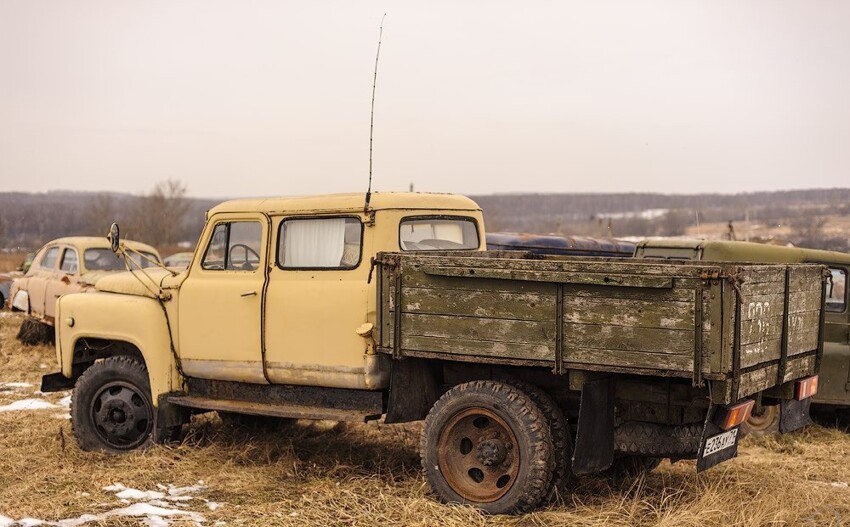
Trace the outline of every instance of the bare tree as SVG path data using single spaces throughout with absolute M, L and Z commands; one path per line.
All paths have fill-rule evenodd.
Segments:
M 186 198 L 186 186 L 178 180 L 168 179 L 156 184 L 152 192 L 142 197 L 137 201 L 131 224 L 132 236 L 136 239 L 160 246 L 177 243 L 183 231 L 183 221 L 188 210 L 188 202 Z
M 98 235 L 104 235 L 108 230 L 111 223 L 120 220 L 116 215 L 117 209 L 115 202 L 114 197 L 106 193 L 99 193 L 89 199 L 83 211 L 83 225 L 85 230 L 85 234 L 97 236 Z

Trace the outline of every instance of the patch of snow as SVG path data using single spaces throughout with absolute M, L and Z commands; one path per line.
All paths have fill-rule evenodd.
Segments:
M 48 368 L 47 364 L 42 363 L 42 364 L 39 365 L 39 368 L 42 369 L 46 369 Z
M 830 485 L 833 487 L 842 488 L 846 488 L 850 487 L 847 482 L 832 482 Z
M 14 523 L 13 519 L 8 517 L 1 514 L 0 515 L 0 527 L 9 527 Z
M 184 487 L 175 487 L 171 485 L 168 486 L 168 494 L 173 497 L 177 497 L 205 490 L 207 487 L 203 485 L 203 481 L 199 481 L 199 485 L 190 486 Z
M 71 404 L 71 396 L 69 395 L 64 397 L 58 402 L 59 405 L 63 407 L 70 408 Z
M 42 520 L 33 518 L 25 518 L 20 520 L 15 524 L 23 527 L 37 527 L 46 523 Z
M 0 382 L 0 388 L 8 388 L 12 389 L 17 388 L 28 388 L 33 386 L 32 384 L 24 382 Z
M 25 411 L 49 409 L 55 409 L 60 407 L 42 399 L 23 399 L 4 406 L 0 406 L 0 412 L 13 411 Z
M 166 496 L 162 492 L 152 491 L 144 491 L 128 488 L 117 493 L 116 495 L 119 499 L 141 501 L 160 500 Z
M 68 420 L 72 419 L 70 413 L 65 412 L 67 413 L 61 413 L 53 414 L 52 418 L 53 417 L 57 419 L 63 419 Z
M 207 502 L 206 505 L 211 511 L 214 511 L 218 509 L 221 505 L 221 504 L 214 502 Z

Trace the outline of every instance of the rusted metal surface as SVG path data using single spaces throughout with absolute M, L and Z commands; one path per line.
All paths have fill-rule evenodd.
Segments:
M 456 493 L 469 502 L 482 503 L 491 503 L 505 495 L 512 487 L 517 478 L 522 462 L 517 437 L 508 424 L 498 415 L 490 409 L 479 407 L 473 407 L 462 411 L 452 417 L 440 433 L 438 445 L 440 471 L 446 481 Z

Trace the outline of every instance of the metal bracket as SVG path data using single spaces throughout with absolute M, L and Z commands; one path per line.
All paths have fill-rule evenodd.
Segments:
M 560 375 L 564 373 L 564 369 L 563 365 L 564 361 L 563 353 L 564 331 L 564 284 L 559 282 L 556 286 L 556 327 L 555 350 L 555 363 L 553 369 L 553 374 Z
M 786 267 L 785 272 L 784 297 L 784 303 L 782 327 L 781 338 L 781 353 L 777 373 L 777 385 L 783 384 L 787 368 L 789 333 L 790 291 L 790 267 Z

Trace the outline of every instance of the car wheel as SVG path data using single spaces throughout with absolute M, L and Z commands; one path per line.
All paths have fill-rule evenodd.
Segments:
M 107 358 L 94 364 L 85 371 L 77 381 L 72 395 L 71 420 L 73 431 L 81 448 L 88 451 L 99 451 L 117 454 L 148 447 L 153 443 L 153 432 L 155 425 L 155 409 L 152 402 L 147 368 L 141 363 L 129 357 L 121 356 Z
M 432 408 L 426 419 L 421 441 L 421 458 L 428 484 L 442 502 L 472 504 L 491 514 L 520 513 L 533 509 L 545 498 L 551 482 L 554 462 L 552 439 L 545 415 L 529 396 L 517 388 L 506 383 L 491 381 L 474 381 L 456 386 L 444 394 Z

